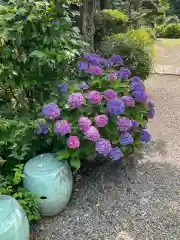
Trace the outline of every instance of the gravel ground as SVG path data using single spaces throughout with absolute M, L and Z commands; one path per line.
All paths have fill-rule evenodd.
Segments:
M 154 76 L 146 82 L 147 88 L 157 107 L 157 116 L 149 125 L 149 129 L 152 133 L 153 137 L 152 142 L 146 146 L 143 153 L 135 158 L 128 161 L 128 165 L 121 162 L 112 164 L 108 164 L 96 169 L 85 176 L 76 184 L 73 196 L 67 208 L 60 215 L 50 219 L 44 219 L 40 224 L 37 239 L 40 240 L 145 240 L 180 240 L 180 138 L 180 113 L 179 109 L 180 99 L 180 78 L 173 76 Z
M 180 43 L 179 39 L 158 39 L 155 44 L 154 49 L 154 60 L 156 64 L 167 65 L 172 65 L 175 67 L 180 67 L 179 62 L 180 64 Z

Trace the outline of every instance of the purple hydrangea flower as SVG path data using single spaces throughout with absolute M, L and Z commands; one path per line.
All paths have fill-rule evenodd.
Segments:
M 103 64 L 105 67 L 110 67 L 114 64 L 113 63 L 111 59 L 108 59 L 104 61 Z
M 70 106 L 71 107 L 76 108 L 84 104 L 84 95 L 83 97 L 82 93 L 76 92 L 78 93 L 72 93 L 68 98 L 68 103 Z
M 80 83 L 79 85 L 81 89 L 86 90 L 89 88 L 88 84 L 85 82 Z
M 120 136 L 120 143 L 121 145 L 125 145 L 132 144 L 134 140 L 133 139 L 132 135 L 130 133 L 126 132 L 122 132 Z
M 87 98 L 91 103 L 96 104 L 100 103 L 102 98 L 102 97 L 101 93 L 95 90 L 91 90 L 93 91 L 89 91 L 87 95 Z
M 136 91 L 144 91 L 145 89 L 144 85 L 140 82 L 132 82 L 130 85 L 131 90 Z
M 37 127 L 34 129 L 34 133 L 38 135 L 40 135 L 42 132 L 41 128 Z
M 121 117 L 123 118 L 118 118 L 116 122 L 117 128 L 119 131 L 124 132 L 128 131 L 131 127 L 132 129 L 132 124 L 131 120 L 125 117 Z
M 109 114 L 112 115 L 117 115 L 123 113 L 125 110 L 125 106 L 123 101 L 119 99 L 112 99 L 108 100 L 108 106 L 107 106 Z
M 146 102 L 148 97 L 146 92 L 144 91 L 137 90 L 133 91 L 132 95 L 135 99 L 136 101 L 142 103 Z
M 146 130 L 141 130 L 140 135 L 140 139 L 141 141 L 146 143 L 150 141 L 151 140 L 151 136 L 149 132 Z
M 42 109 L 42 114 L 43 114 L 45 118 L 50 119 L 55 119 L 59 117 L 60 115 L 60 109 L 57 104 L 53 103 L 48 103 L 50 104 L 45 104 Z
M 46 135 L 49 131 L 49 129 L 47 128 L 42 128 L 42 134 Z
M 69 133 L 71 133 L 71 126 L 68 122 L 67 120 L 59 120 L 55 122 L 54 127 L 54 131 L 56 134 L 60 134 L 64 136 L 65 135 Z
M 108 74 L 108 79 L 111 80 L 117 80 L 117 76 L 116 72 L 112 72 Z
M 99 66 L 101 62 L 101 59 L 98 57 L 93 57 L 90 59 L 88 59 L 88 63 L 91 65 L 95 66 Z
M 48 125 L 49 127 L 49 122 L 47 121 L 43 122 L 37 122 L 36 127 L 34 130 L 34 133 L 39 135 L 42 134 L 47 134 L 49 132 Z
M 116 64 L 121 65 L 123 65 L 123 60 L 121 56 L 117 55 L 113 55 L 111 58 L 111 61 Z
M 93 58 L 100 58 L 100 55 L 93 53 L 89 54 L 87 54 L 83 56 L 83 59 L 87 60 L 91 60 Z
M 87 70 L 89 68 L 89 64 L 85 62 L 81 62 L 77 63 L 77 68 L 80 70 Z
M 139 76 L 135 76 L 130 79 L 130 83 L 136 82 L 141 83 L 141 80 Z
M 109 158 L 113 160 L 114 161 L 116 161 L 122 158 L 124 155 L 120 148 L 116 147 L 110 149 L 112 150 L 109 152 Z
M 95 142 L 99 141 L 100 137 L 99 131 L 93 126 L 92 126 L 88 128 L 84 133 L 87 138 L 88 139 L 94 142 Z
M 58 85 L 58 88 L 61 93 L 63 93 L 67 92 L 68 88 L 68 85 L 66 83 Z
M 87 117 L 82 116 L 82 117 L 79 118 L 78 123 L 79 127 L 81 131 L 85 131 L 90 128 L 90 127 L 92 124 L 91 120 Z
M 123 102 L 124 100 L 125 106 L 130 107 L 134 107 L 135 106 L 135 102 L 133 98 L 130 96 L 123 96 L 122 98 Z
M 105 156 L 106 156 L 110 153 L 111 149 L 111 145 L 110 141 L 102 138 L 103 139 L 101 139 L 97 142 L 96 143 L 95 148 L 97 153 L 102 155 Z
M 152 119 L 154 117 L 155 113 L 155 107 L 154 103 L 150 100 L 148 102 L 148 110 L 147 115 L 149 119 Z
M 106 100 L 111 99 L 112 99 L 116 98 L 117 94 L 113 89 L 108 89 L 104 91 L 104 97 Z
M 119 78 L 126 79 L 128 79 L 130 77 L 131 73 L 131 72 L 128 68 L 124 67 L 120 68 L 120 70 L 117 74 Z
M 99 127 L 103 127 L 107 125 L 108 121 L 108 117 L 105 115 L 98 115 L 97 117 L 96 115 L 95 121 L 97 126 Z
M 91 66 L 85 71 L 88 73 L 98 75 L 102 75 L 104 71 L 103 70 L 101 67 L 97 66 Z
M 139 123 L 135 120 L 131 120 L 132 126 L 134 128 L 139 128 Z

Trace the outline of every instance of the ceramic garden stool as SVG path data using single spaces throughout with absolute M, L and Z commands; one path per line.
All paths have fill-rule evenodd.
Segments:
M 72 173 L 69 165 L 66 160 L 57 161 L 54 154 L 45 153 L 47 154 L 42 154 L 35 157 L 29 160 L 26 164 L 24 168 L 24 173 L 23 186 L 29 190 L 33 193 L 37 193 L 39 195 L 40 199 L 38 203 L 39 207 L 39 211 L 41 215 L 46 216 L 53 216 L 58 214 L 65 208 L 69 201 L 72 193 L 72 186 L 73 182 Z
M 17 201 L 13 198 L 9 196 L 5 195 L 0 195 L 0 240 L 29 240 L 30 235 L 29 228 L 29 223 L 26 215 L 24 211 Z

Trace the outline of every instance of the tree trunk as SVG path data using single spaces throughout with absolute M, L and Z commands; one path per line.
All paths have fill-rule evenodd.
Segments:
M 93 50 L 94 52 L 94 38 L 95 32 L 94 17 L 96 10 L 98 6 L 98 0 L 83 0 L 82 8 L 81 11 L 82 29 L 82 33 L 86 41 L 90 44 L 92 52 Z

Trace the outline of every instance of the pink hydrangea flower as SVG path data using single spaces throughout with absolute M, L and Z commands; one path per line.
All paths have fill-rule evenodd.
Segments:
M 108 121 L 108 117 L 105 115 L 98 115 L 95 119 L 96 125 L 99 127 L 103 127 L 107 125 Z
M 55 122 L 54 128 L 54 132 L 62 135 L 65 135 L 71 132 L 71 126 L 68 122 L 67 120 L 59 120 Z
M 70 136 L 69 138 L 68 136 L 67 143 L 68 147 L 72 149 L 79 148 L 80 146 L 80 142 L 78 137 L 76 136 Z
M 98 130 L 93 126 L 91 126 L 91 127 L 84 132 L 84 133 L 87 138 L 88 139 L 94 142 L 97 142 L 100 138 L 100 134 Z
M 87 117 L 86 117 L 83 116 L 79 118 L 78 123 L 79 127 L 81 131 L 86 131 L 92 124 L 91 120 Z
M 78 93 L 72 93 L 68 98 L 68 103 L 70 106 L 71 107 L 75 108 L 80 106 L 84 104 L 84 95 L 83 97 L 82 93 L 76 92 Z
M 91 66 L 85 71 L 88 73 L 94 74 L 97 75 L 102 75 L 104 71 L 103 70 L 101 67 L 97 66 Z
M 87 96 L 88 100 L 92 103 L 97 104 L 101 102 L 102 97 L 101 93 L 95 90 L 91 91 L 89 91 Z
M 113 89 L 108 89 L 104 91 L 104 97 L 107 101 L 107 99 L 112 99 L 116 98 L 117 94 Z

